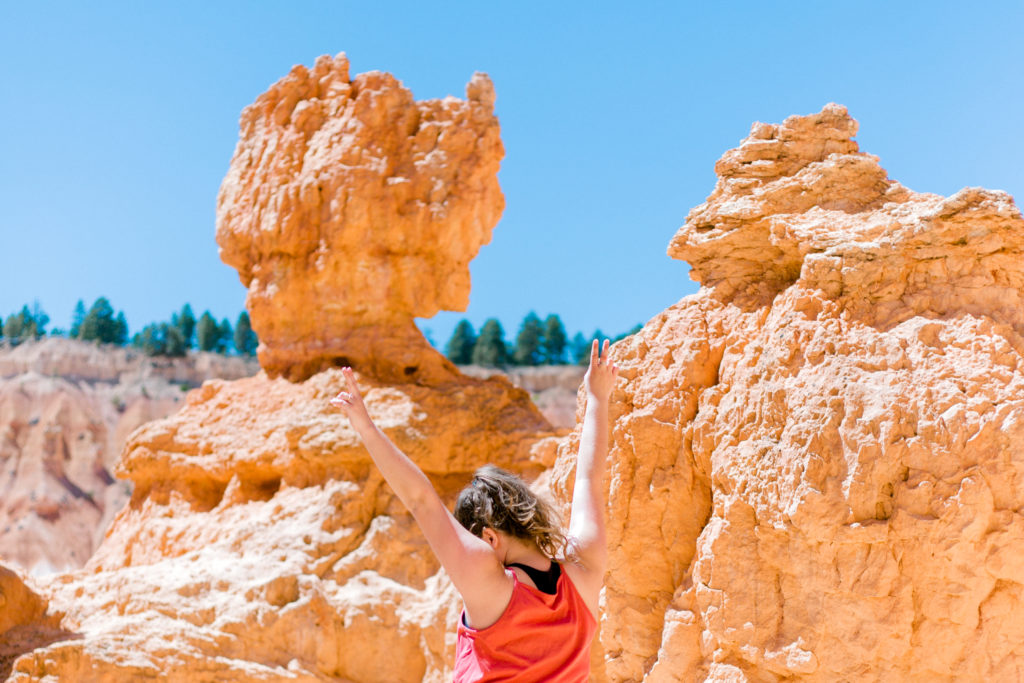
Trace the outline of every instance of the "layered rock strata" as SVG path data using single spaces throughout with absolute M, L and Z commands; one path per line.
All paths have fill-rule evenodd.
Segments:
M 240 138 L 218 198 L 217 237 L 222 260 L 236 269 L 248 291 L 247 306 L 260 341 L 259 358 L 269 375 L 301 380 L 326 367 L 343 364 L 391 381 L 448 382 L 456 371 L 432 350 L 414 325 L 414 317 L 431 317 L 440 310 L 466 310 L 470 284 L 468 264 L 489 237 L 505 206 L 496 175 L 504 152 L 493 107 L 496 96 L 488 76 L 477 72 L 466 87 L 466 99 L 447 98 L 419 101 L 392 75 L 374 71 L 350 77 L 346 55 L 318 58 L 312 69 L 298 65 L 241 113 Z
M 37 575 L 80 568 L 93 552 L 115 513 L 125 505 L 132 491 L 129 482 L 116 482 L 112 470 L 130 433 L 145 422 L 171 414 L 184 403 L 185 391 L 210 377 L 243 377 L 257 372 L 255 361 L 201 353 L 178 359 L 152 359 L 130 349 L 103 347 L 73 340 L 52 338 L 0 350 L 0 492 L 0 556 Z
M 1009 194 L 969 187 L 948 198 L 910 191 L 889 179 L 875 157 L 857 151 L 855 122 L 841 106 L 829 105 L 818 114 L 789 118 L 780 125 L 754 124 L 749 137 L 717 163 L 718 184 L 706 202 L 692 210 L 668 249 L 672 257 L 689 260 L 702 289 L 659 315 L 613 351 L 624 377 L 613 398 L 609 487 L 610 565 L 602 606 L 601 636 L 607 680 L 825 681 L 848 680 L 1018 680 L 1024 676 L 1024 393 L 1024 220 Z M 562 446 L 553 476 L 555 488 L 567 497 L 578 431 Z

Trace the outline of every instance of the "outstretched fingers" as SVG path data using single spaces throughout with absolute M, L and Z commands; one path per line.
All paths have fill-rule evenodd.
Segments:
M 344 367 L 343 372 L 349 392 L 354 396 L 361 396 L 358 386 L 354 376 L 354 372 L 351 367 Z

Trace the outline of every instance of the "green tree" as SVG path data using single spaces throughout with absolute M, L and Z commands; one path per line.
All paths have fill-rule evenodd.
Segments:
M 449 360 L 458 365 L 467 365 L 473 361 L 473 353 L 477 340 L 474 329 L 468 320 L 463 319 L 456 326 L 454 331 L 445 348 L 445 354 Z
M 234 333 L 234 344 L 237 351 L 241 354 L 251 356 L 255 353 L 258 345 L 258 340 L 256 335 L 251 326 L 251 322 L 248 313 L 243 310 L 240 314 L 236 323 Z
M 42 309 L 38 301 L 34 301 L 31 314 L 34 329 L 33 335 L 38 339 L 45 334 L 45 329 L 50 320 L 49 316 Z
M 3 338 L 4 334 L 3 331 L 3 320 L 1 316 L 0 319 L 0 338 Z
M 180 327 L 164 323 L 160 323 L 160 333 L 162 334 L 164 343 L 164 355 L 175 357 L 182 357 L 186 355 L 187 346 L 185 342 L 185 339 Z
M 218 353 L 224 354 L 229 353 L 233 337 L 233 330 L 229 321 L 226 317 L 221 322 L 218 328 L 218 337 L 215 349 Z
M 22 317 L 18 314 L 13 314 L 8 316 L 4 324 L 4 335 L 12 344 L 16 344 L 20 342 L 22 338 L 23 324 Z
M 86 311 L 83 300 L 79 299 L 76 304 L 73 313 L 69 337 L 74 338 L 79 338 L 82 324 L 86 315 Z
M 201 316 L 198 321 L 196 329 L 196 334 L 199 351 L 212 351 L 216 348 L 220 331 L 217 323 L 209 311 L 205 311 Z
M 593 339 L 601 336 L 600 330 L 597 330 L 592 338 L 588 339 L 579 332 L 574 336 L 571 345 L 571 353 L 574 362 L 579 365 L 585 365 L 589 364 L 591 347 Z
M 113 343 L 123 347 L 126 343 L 128 338 L 128 325 L 123 311 L 119 311 L 114 323 L 112 344 Z
M 193 312 L 189 303 L 185 303 L 180 313 L 176 317 L 176 326 L 180 329 L 185 340 L 186 346 L 189 348 L 193 347 L 194 343 L 193 337 L 195 332 L 196 320 Z
M 543 349 L 545 363 L 556 365 L 565 363 L 566 348 L 568 341 L 566 331 L 559 316 L 555 314 L 549 314 L 544 322 Z
M 98 341 L 102 343 L 113 343 L 117 336 L 117 329 L 113 307 L 105 297 L 99 297 L 90 308 L 83 320 L 79 332 L 79 338 L 85 341 Z
M 506 346 L 504 338 L 504 332 L 499 322 L 492 318 L 485 321 L 473 351 L 472 358 L 473 364 L 492 367 L 504 367 L 507 363 Z
M 132 345 L 142 350 L 146 355 L 151 356 L 163 355 L 165 350 L 165 343 L 163 337 L 160 332 L 158 324 L 153 323 L 146 326 L 132 338 Z
M 521 365 L 534 366 L 539 364 L 542 360 L 543 332 L 543 325 L 535 312 L 530 311 L 524 318 L 517 335 L 513 356 L 514 364 Z

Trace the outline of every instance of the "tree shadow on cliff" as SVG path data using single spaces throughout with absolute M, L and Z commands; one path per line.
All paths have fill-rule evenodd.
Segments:
M 37 649 L 47 647 L 55 643 L 68 640 L 79 640 L 83 638 L 83 634 L 59 628 L 42 626 L 37 623 L 18 626 L 0 634 L 0 681 L 6 681 L 11 675 L 15 661 L 23 655 Z

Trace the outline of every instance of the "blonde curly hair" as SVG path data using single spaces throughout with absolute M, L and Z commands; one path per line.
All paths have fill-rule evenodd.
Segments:
M 482 537 L 483 529 L 487 527 L 519 539 L 535 543 L 539 550 L 552 560 L 565 558 L 568 550 L 566 537 L 560 526 L 557 514 L 551 506 L 534 494 L 518 476 L 493 465 L 485 465 L 477 470 L 471 482 L 460 493 L 456 502 L 454 516 L 465 528 L 478 537 Z

